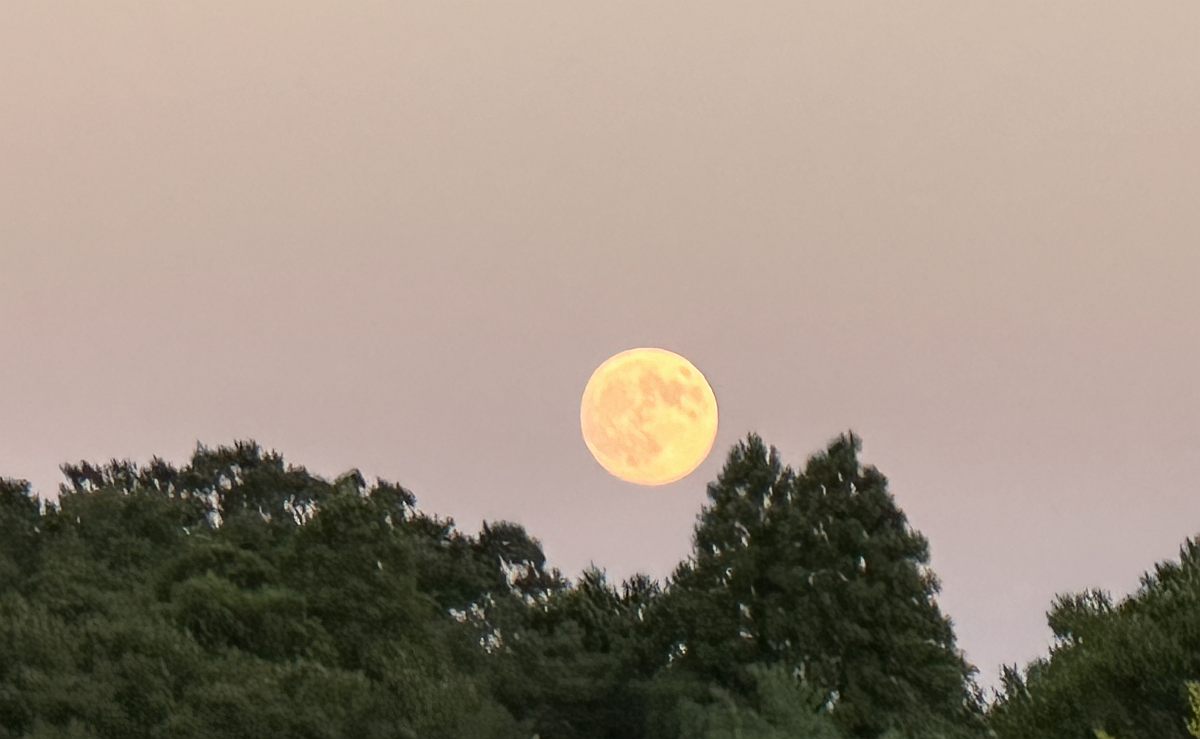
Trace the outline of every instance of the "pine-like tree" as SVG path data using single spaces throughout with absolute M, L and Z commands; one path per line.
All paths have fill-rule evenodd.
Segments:
M 928 568 L 928 541 L 914 531 L 888 491 L 886 478 L 873 467 L 859 464 L 860 440 L 852 434 L 838 437 L 799 473 L 783 465 L 776 450 L 753 434 L 733 448 L 717 481 L 708 487 L 709 502 L 696 525 L 693 557 L 679 567 L 656 615 L 658 638 L 671 670 L 687 670 L 734 691 L 749 691 L 746 667 L 757 664 L 782 666 L 825 692 L 827 707 L 839 724 L 854 736 L 875 737 L 890 728 L 924 728 L 934 723 L 970 727 L 978 717 L 978 705 L 969 667 L 956 647 L 951 624 L 937 607 L 938 580 Z

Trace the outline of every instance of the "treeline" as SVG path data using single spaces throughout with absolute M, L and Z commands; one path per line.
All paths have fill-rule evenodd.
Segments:
M 410 491 L 386 481 L 368 482 L 355 471 L 329 482 L 251 443 L 197 451 L 186 467 L 163 462 L 66 465 L 58 502 L 39 501 L 24 482 L 0 479 L 0 739 L 205 739 L 281 737 L 379 739 L 670 739 L 1092 737 L 1103 730 L 1120 739 L 1188 737 L 1188 681 L 1200 677 L 1200 552 L 1189 542 L 1179 564 L 1160 565 L 1134 596 L 1119 604 L 1098 592 L 1061 597 L 1049 615 L 1057 643 L 1050 656 L 1022 670 L 1006 669 L 1001 695 L 985 701 L 936 601 L 938 581 L 928 566 L 928 545 L 895 504 L 882 473 L 859 462 L 860 440 L 843 434 L 796 470 L 782 464 L 776 451 L 753 434 L 732 449 L 695 528 L 693 551 L 664 584 L 640 575 L 616 584 L 594 569 L 572 582 L 548 564 L 539 543 L 514 522 L 490 522 L 475 536 L 456 530 L 452 521 L 420 511 Z

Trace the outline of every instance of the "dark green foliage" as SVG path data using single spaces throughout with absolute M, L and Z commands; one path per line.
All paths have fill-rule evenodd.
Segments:
M 697 526 L 693 558 L 680 566 L 660 608 L 658 635 L 674 670 L 693 672 L 703 680 L 741 694 L 749 691 L 747 667 L 775 664 L 802 676 L 813 688 L 824 690 L 837 723 L 853 736 L 874 737 L 889 729 L 915 729 L 937 723 L 968 728 L 979 723 L 979 708 L 970 684 L 971 671 L 956 648 L 951 626 L 933 601 L 939 584 L 927 568 L 928 544 L 912 529 L 886 489 L 886 480 L 876 469 L 858 464 L 859 439 L 849 435 L 837 439 L 799 474 L 782 464 L 776 452 L 753 435 L 734 449 L 717 482 L 709 486 L 710 503 Z
M 639 615 L 648 585 L 641 578 L 626 584 L 620 593 L 611 586 L 600 571 L 586 570 L 575 588 L 555 590 L 547 599 L 524 611 L 523 618 L 504 629 L 494 659 L 498 671 L 497 694 L 519 717 L 528 720 L 541 736 L 562 739 L 604 738 L 619 739 L 642 736 L 644 718 L 639 679 L 644 673 L 639 668 Z
M 0 737 L 84 737 L 102 739 L 252 737 L 491 737 L 503 739 L 528 736 L 491 695 L 474 634 L 439 607 L 437 593 L 421 589 L 418 563 L 435 560 L 443 549 L 407 491 L 384 482 L 369 488 L 355 472 L 329 484 L 248 443 L 229 448 L 199 449 L 189 465 L 178 470 L 156 459 L 145 470 L 128 463 L 67 465 L 58 504 L 42 510 L 23 483 L 0 483 L 0 715 Z M 462 578 L 475 580 L 460 589 L 481 598 L 499 577 L 477 556 Z
M 1031 663 L 1023 672 L 1009 667 L 1003 675 L 1001 695 L 991 712 L 991 723 L 1001 738 L 1080 737 L 1092 738 L 1098 728 L 1120 739 L 1181 739 L 1190 736 L 1186 724 L 1190 712 L 1187 682 L 1200 677 L 1200 543 L 1190 540 L 1183 545 L 1178 562 L 1164 562 L 1143 577 L 1140 590 L 1116 605 L 1107 594 L 1093 590 L 1057 598 L 1047 616 L 1056 641 L 1049 656 Z
M 949 622 L 937 611 L 925 540 L 908 528 L 878 472 L 857 464 L 858 439 L 842 436 L 797 475 L 754 436 L 734 449 L 696 529 L 694 555 L 665 587 L 641 575 L 615 585 L 597 568 L 570 582 L 548 565 L 540 544 L 515 522 L 487 522 L 475 537 L 418 510 L 412 493 L 384 480 L 369 485 L 356 470 L 328 482 L 251 443 L 198 451 L 182 469 L 155 458 L 145 468 L 126 462 L 66 465 L 58 502 L 42 505 L 22 482 L 0 481 L 0 739 L 201 739 L 279 737 L 381 739 L 742 739 L 876 737 L 889 730 L 914 737 L 961 736 L 975 727 L 969 671 L 956 651 Z M 1092 627 L 1085 616 L 1064 619 L 1079 634 Z
M 20 575 L 32 565 L 35 552 L 37 530 L 40 519 L 40 507 L 37 500 L 32 496 L 28 482 L 0 478 L 0 585 L 19 582 Z
M 713 688 L 706 702 L 685 701 L 679 705 L 676 715 L 678 724 L 677 735 L 697 739 L 790 739 L 797 736 L 806 739 L 840 739 L 842 734 L 825 708 L 823 692 L 796 680 L 781 666 L 766 668 L 756 666 L 746 671 L 752 685 L 748 695 L 738 696 L 724 690 Z

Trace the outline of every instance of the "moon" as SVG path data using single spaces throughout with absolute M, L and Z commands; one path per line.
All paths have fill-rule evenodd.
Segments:
M 715 395 L 702 373 L 684 357 L 660 348 L 635 348 L 614 355 L 599 366 L 589 378 L 582 397 L 580 416 L 584 441 L 597 462 L 612 475 L 631 483 L 648 486 L 664 485 L 680 480 L 695 470 L 711 452 L 718 426 L 718 413 Z

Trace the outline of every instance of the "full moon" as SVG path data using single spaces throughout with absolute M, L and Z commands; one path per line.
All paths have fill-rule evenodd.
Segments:
M 662 485 L 677 481 L 694 471 L 710 452 L 717 432 L 718 414 L 715 396 L 708 382 L 696 367 L 681 355 L 659 348 L 638 348 L 622 352 L 608 359 L 595 370 L 584 389 L 580 413 L 583 438 L 589 450 L 602 467 L 614 476 L 632 483 L 650 486 Z

